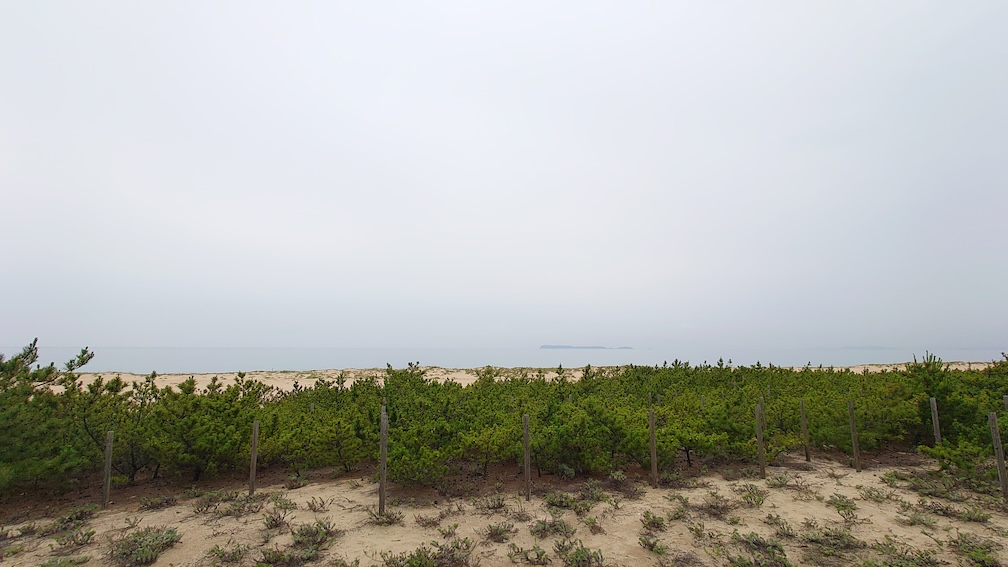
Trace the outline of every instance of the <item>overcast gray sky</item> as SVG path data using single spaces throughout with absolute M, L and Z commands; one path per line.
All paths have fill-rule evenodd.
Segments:
M 1008 2 L 900 2 L 101 2 L 8 1 L 0 4 L 0 239 L 2 246 L 0 345 L 105 346 L 515 347 L 554 343 L 656 346 L 683 343 L 764 348 L 875 346 L 1008 349 L 1008 102 Z

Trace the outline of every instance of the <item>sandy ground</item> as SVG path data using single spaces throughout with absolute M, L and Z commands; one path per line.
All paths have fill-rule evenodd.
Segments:
M 319 378 L 334 381 L 343 379 L 345 384 L 350 385 L 355 379 L 374 375 L 380 382 L 384 374 L 384 369 L 326 369 L 303 371 L 254 371 L 245 373 L 246 379 L 255 379 L 285 391 L 293 388 L 295 383 L 305 387 L 312 387 Z M 176 385 L 191 377 L 195 379 L 198 387 L 203 388 L 215 377 L 225 385 L 233 383 L 237 373 L 204 373 L 202 374 L 158 374 L 157 379 L 158 386 Z M 433 367 L 424 367 L 427 377 L 440 382 L 453 381 L 465 386 L 472 383 L 478 378 L 474 369 L 453 369 L 452 368 Z M 548 379 L 554 379 L 558 375 L 555 369 L 509 368 L 500 368 L 500 374 L 505 377 L 526 373 L 531 377 L 540 373 Z M 107 378 L 119 376 L 128 383 L 145 380 L 146 375 L 123 373 L 80 373 L 83 383 L 89 383 L 99 376 Z M 855 372 L 879 372 L 883 370 L 890 371 L 905 368 L 906 363 L 899 364 L 869 364 L 846 367 Z M 947 364 L 952 370 L 982 369 L 988 366 L 990 362 L 952 362 Z M 582 375 L 583 368 L 572 368 L 565 371 L 569 379 L 576 379 Z
M 742 541 L 752 533 L 779 543 L 788 560 L 795 565 L 845 565 L 925 552 L 950 565 L 963 564 L 952 542 L 969 533 L 999 546 L 1008 542 L 1008 514 L 995 498 L 985 501 L 989 520 L 978 522 L 947 517 L 920 503 L 920 495 L 904 487 L 891 488 L 882 478 L 889 472 L 934 469 L 934 465 L 910 454 L 889 454 L 882 460 L 869 460 L 861 473 L 824 455 L 807 464 L 800 458 L 786 457 L 780 466 L 769 466 L 766 479 L 757 478 L 754 466 L 725 468 L 692 477 L 677 488 L 651 488 L 638 472 L 629 474 L 642 493 L 633 499 L 599 479 L 605 497 L 580 517 L 571 510 L 560 510 L 559 516 L 577 530 L 573 538 L 602 553 L 606 565 L 705 565 L 728 565 L 731 558 L 759 556 L 762 552 Z M 287 550 L 292 543 L 291 531 L 317 520 L 329 521 L 340 531 L 314 565 L 339 564 L 337 560 L 360 561 L 360 566 L 384 565 L 383 554 L 397 554 L 446 542 L 440 531 L 455 525 L 456 536 L 474 542 L 471 560 L 485 566 L 510 565 L 509 543 L 527 550 L 539 545 L 557 566 L 564 564 L 554 548 L 560 536 L 534 538 L 529 527 L 537 520 L 552 518 L 544 497 L 555 490 L 575 494 L 584 488 L 584 478 L 565 482 L 552 477 L 533 478 L 533 495 L 529 503 L 522 496 L 523 479 L 516 467 L 504 467 L 468 484 L 469 495 L 448 497 L 429 489 L 389 488 L 389 512 L 402 514 L 402 523 L 382 527 L 369 522 L 378 501 L 378 487 L 371 472 L 336 477 L 317 471 L 304 486 L 290 490 L 281 478 L 262 483 L 257 490 L 261 509 L 236 516 L 228 515 L 247 493 L 247 486 L 237 482 L 221 487 L 240 495 L 238 500 L 199 511 L 200 496 L 177 489 L 120 490 L 107 510 L 101 511 L 85 526 L 96 531 L 92 542 L 78 547 L 62 545 L 53 537 L 15 536 L 28 522 L 7 524 L 8 539 L 0 542 L 4 565 L 40 565 L 53 558 L 89 557 L 88 565 L 111 565 L 108 555 L 112 542 L 127 532 L 149 526 L 175 526 L 182 540 L 159 556 L 155 565 L 199 566 L 225 564 L 214 559 L 212 548 L 246 550 L 236 565 L 255 565 L 267 550 Z M 811 534 L 845 526 L 845 520 L 829 501 L 845 496 L 856 509 L 846 523 L 859 546 L 830 556 Z M 645 512 L 664 518 L 665 530 L 653 530 L 653 538 L 666 549 L 663 557 L 639 544 Z M 490 542 L 484 536 L 488 524 L 513 523 L 509 542 Z M 177 504 L 158 510 L 142 510 L 142 499 L 156 494 L 177 496 Z M 281 526 L 267 530 L 266 517 L 282 512 L 285 499 L 291 503 Z M 759 505 L 744 506 L 742 496 L 747 489 L 765 495 Z M 775 516 L 795 534 L 783 536 L 767 519 Z M 715 492 L 730 509 L 719 515 L 710 504 L 716 501 Z M 929 498 L 964 511 L 973 504 Z M 440 518 L 438 525 L 422 526 L 418 520 Z M 497 494 L 505 506 L 498 510 L 485 509 L 493 506 Z M 323 503 L 325 510 L 311 511 L 309 502 Z M 918 513 L 919 525 L 906 525 L 913 513 Z M 596 533 L 587 526 L 593 517 L 601 529 Z M 32 521 L 40 527 L 48 520 L 37 518 Z

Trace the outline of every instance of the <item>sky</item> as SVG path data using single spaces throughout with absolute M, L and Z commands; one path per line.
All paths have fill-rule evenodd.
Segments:
M 1008 4 L 1001 2 L 331 2 L 5 2 L 0 5 L 0 299 L 0 344 L 84 347 L 525 347 L 548 343 L 648 347 L 683 344 L 760 348 L 898 347 L 1008 349 L 1008 103 Z

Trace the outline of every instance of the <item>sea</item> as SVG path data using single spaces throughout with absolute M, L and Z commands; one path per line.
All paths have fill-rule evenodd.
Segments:
M 839 367 L 863 364 L 892 364 L 924 359 L 926 349 L 841 347 L 837 348 L 751 349 L 739 348 L 658 347 L 644 348 L 582 348 L 542 349 L 537 345 L 524 348 L 222 348 L 90 347 L 95 357 L 80 370 L 84 372 L 148 374 L 153 371 L 163 374 L 192 373 L 231 373 L 241 371 L 300 371 L 330 369 L 405 367 L 410 363 L 447 368 L 476 368 L 485 366 L 542 368 L 633 365 L 658 366 L 678 360 L 696 365 L 705 363 L 716 364 L 719 359 L 736 366 L 755 364 L 785 366 Z M 1000 349 L 939 349 L 926 351 L 946 361 L 988 362 L 1003 359 Z M 60 367 L 79 353 L 80 348 L 39 346 L 40 364 L 54 362 Z M 8 357 L 20 351 L 23 346 L 0 346 L 0 352 Z

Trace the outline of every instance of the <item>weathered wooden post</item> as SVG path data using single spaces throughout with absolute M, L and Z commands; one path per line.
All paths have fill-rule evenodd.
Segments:
M 531 470 L 530 447 L 529 414 L 524 414 L 523 419 L 524 441 L 524 469 L 526 485 L 526 502 L 530 501 L 531 491 Z
M 854 464 L 857 473 L 861 471 L 861 463 L 859 449 L 858 436 L 857 432 L 854 407 L 852 399 L 848 399 L 848 405 L 850 426 Z
M 1008 474 L 1006 474 L 1004 453 L 997 416 L 996 412 L 989 412 L 989 424 L 991 432 L 998 472 L 1003 498 L 1008 502 Z
M 804 399 L 800 399 L 800 410 L 801 432 L 804 447 L 805 461 L 810 463 L 810 446 L 806 413 Z
M 256 487 L 257 452 L 259 439 L 260 423 L 257 419 L 253 424 L 251 447 L 250 467 L 249 490 L 249 494 L 250 496 L 254 495 Z
M 935 397 L 930 397 L 930 401 L 931 415 L 935 440 L 935 444 L 938 445 L 942 443 L 938 410 L 936 399 Z
M 386 487 L 387 465 L 387 448 L 388 426 L 388 418 L 384 404 L 381 408 L 380 427 L 380 457 L 379 474 L 380 478 L 379 495 L 379 515 L 384 517 L 386 508 Z
M 701 394 L 700 402 L 701 410 L 705 410 L 706 403 L 706 399 L 704 394 Z
M 755 407 L 756 429 L 756 433 L 758 449 L 758 456 L 761 478 L 765 478 L 766 474 L 766 457 L 764 435 L 762 397 L 760 401 Z
M 1003 401 L 1004 405 L 1006 411 L 1008 411 L 1008 395 L 1004 395 L 1003 397 Z
M 111 476 L 112 470 L 112 453 L 114 434 L 112 430 L 109 430 L 106 437 L 105 450 L 104 471 L 102 493 L 102 503 L 101 507 L 104 509 L 108 507 L 110 499 Z
M 651 467 L 652 484 L 656 489 L 658 486 L 658 466 L 656 440 L 656 426 L 654 408 L 649 408 L 650 439 Z

